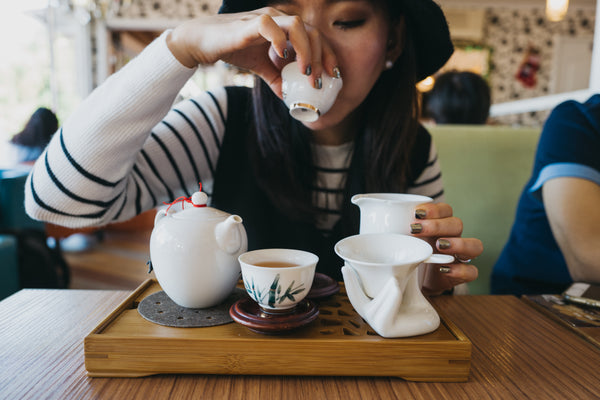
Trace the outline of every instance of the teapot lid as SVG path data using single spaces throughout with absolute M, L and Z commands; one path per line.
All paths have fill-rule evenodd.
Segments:
M 187 197 L 183 196 L 176 199 L 170 203 L 163 203 L 168 205 L 165 211 L 165 214 L 178 219 L 212 220 L 221 220 L 231 215 L 223 211 L 207 206 L 208 196 L 203 192 L 199 191 L 194 193 L 191 197 Z M 181 211 L 177 211 L 177 208 L 172 208 L 176 203 L 181 203 Z M 202 186 L 200 184 L 200 191 Z

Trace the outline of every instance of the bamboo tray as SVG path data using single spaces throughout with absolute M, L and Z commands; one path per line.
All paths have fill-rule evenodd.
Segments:
M 408 338 L 386 339 L 376 334 L 353 309 L 343 289 L 337 294 L 319 302 L 320 316 L 308 326 L 284 335 L 275 336 L 258 334 L 237 323 L 201 328 L 177 328 L 158 325 L 144 319 L 135 308 L 146 296 L 161 290 L 157 281 L 149 279 L 142 284 L 89 334 L 84 339 L 85 366 L 90 377 L 138 377 L 159 374 L 299 375 L 368 376 L 392 376 L 414 381 L 467 381 L 470 372 L 471 342 L 453 323 L 440 313 L 442 323 L 437 330 L 429 334 Z

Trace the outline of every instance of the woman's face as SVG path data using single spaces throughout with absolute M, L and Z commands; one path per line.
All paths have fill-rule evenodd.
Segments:
M 333 107 L 316 121 L 304 124 L 313 131 L 331 128 L 341 123 L 363 102 L 384 69 L 388 51 L 388 46 L 390 31 L 389 22 L 382 7 L 376 5 L 374 1 L 350 0 L 285 0 L 272 5 L 286 14 L 300 16 L 304 23 L 313 27 L 319 31 L 323 39 L 329 44 L 336 56 L 344 84 Z

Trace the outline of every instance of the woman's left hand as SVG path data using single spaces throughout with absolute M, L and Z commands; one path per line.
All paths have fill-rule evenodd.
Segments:
M 483 248 L 482 242 L 478 239 L 461 237 L 463 226 L 462 221 L 458 218 L 453 216 L 453 212 L 450 205 L 443 203 L 426 203 L 416 207 L 415 219 L 411 225 L 411 234 L 427 241 L 435 248 L 433 252 L 452 255 L 456 258 L 456 262 L 451 264 L 441 266 L 436 264 L 428 264 L 425 271 L 422 289 L 424 294 L 431 295 L 441 294 L 459 284 L 474 281 L 478 275 L 478 269 L 469 262 L 482 254 Z

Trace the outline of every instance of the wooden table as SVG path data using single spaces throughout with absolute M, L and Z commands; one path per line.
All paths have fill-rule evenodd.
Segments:
M 600 349 L 513 296 L 441 296 L 431 300 L 469 337 L 473 345 L 470 381 L 463 383 L 428 383 L 408 382 L 397 378 L 258 376 L 173 375 L 138 378 L 88 378 L 84 366 L 83 338 L 111 311 L 127 297 L 129 291 L 71 290 L 23 290 L 0 302 L 0 399 L 45 398 L 167 399 L 205 398 L 212 399 L 296 399 L 382 399 L 399 398 L 422 399 L 477 399 L 500 398 L 565 399 L 600 399 L 600 379 L 597 372 L 600 365 Z

